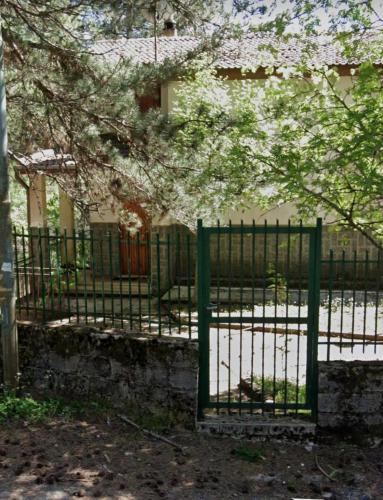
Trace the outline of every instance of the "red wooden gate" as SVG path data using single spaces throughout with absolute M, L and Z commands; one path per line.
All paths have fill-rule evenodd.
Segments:
M 125 209 L 130 212 L 137 214 L 142 224 L 136 233 L 129 230 L 129 225 L 120 224 L 120 229 L 121 241 L 120 239 L 121 261 L 121 271 L 123 275 L 147 275 L 149 272 L 150 250 L 150 224 L 149 219 L 144 209 L 136 202 L 126 202 Z

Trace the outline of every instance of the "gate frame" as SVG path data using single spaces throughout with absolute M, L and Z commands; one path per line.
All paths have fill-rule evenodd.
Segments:
M 308 308 L 307 321 L 302 322 L 307 324 L 306 390 L 306 403 L 297 405 L 284 403 L 269 405 L 273 408 L 290 409 L 306 409 L 311 410 L 311 416 L 315 421 L 317 416 L 318 382 L 318 341 L 320 294 L 321 251 L 322 243 L 322 219 L 317 217 L 316 226 L 260 226 L 252 225 L 204 227 L 202 220 L 198 218 L 197 229 L 197 257 L 198 323 L 199 359 L 198 399 L 198 418 L 203 420 L 205 408 L 264 408 L 263 403 L 249 402 L 234 403 L 230 402 L 215 403 L 210 401 L 210 337 L 209 326 L 212 321 L 212 310 L 209 306 L 211 283 L 210 254 L 210 234 L 244 234 L 248 233 L 263 234 L 307 234 L 309 238 L 308 279 Z M 274 322 L 277 318 L 271 318 Z M 217 318 L 213 318 L 215 323 Z

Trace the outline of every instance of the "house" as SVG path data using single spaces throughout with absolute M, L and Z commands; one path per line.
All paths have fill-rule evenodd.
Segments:
M 305 50 L 305 44 L 295 39 L 286 41 L 267 34 L 253 34 L 238 40 L 228 40 L 215 51 L 215 67 L 218 74 L 226 79 L 228 86 L 234 81 L 245 79 L 254 80 L 264 80 L 267 76 L 266 68 L 271 66 L 292 65 L 299 62 Z M 136 215 L 142 221 L 138 236 L 133 237 L 134 243 L 129 249 L 126 244 L 121 244 L 113 256 L 113 275 L 145 275 L 156 270 L 158 258 L 152 251 L 148 241 L 151 233 L 159 232 L 162 238 L 167 235 L 173 235 L 178 228 L 185 234 L 186 230 L 169 217 L 156 218 L 150 219 L 143 205 L 135 200 L 126 200 L 123 204 L 124 209 Z M 104 40 L 97 43 L 97 52 L 106 54 L 110 61 L 117 61 L 121 58 L 128 58 L 138 65 L 149 65 L 169 59 L 182 58 L 198 49 L 200 41 L 196 37 L 176 36 L 173 25 L 168 25 L 165 35 L 157 38 L 143 38 Z M 313 58 L 315 63 L 336 68 L 341 77 L 339 85 L 346 88 L 349 84 L 352 72 L 361 61 L 346 59 L 336 45 L 324 38 L 318 41 L 318 50 Z M 330 248 L 339 254 L 344 250 L 351 256 L 356 249 L 359 253 L 369 251 L 371 256 L 377 251 L 359 234 L 345 231 L 333 232 L 325 225 L 323 239 L 323 254 L 327 254 Z M 35 157 L 36 172 L 29 190 L 30 224 L 32 228 L 46 226 L 44 191 L 44 161 Z M 121 222 L 117 211 L 112 209 L 106 203 L 90 215 L 90 226 L 97 238 L 109 233 L 116 239 L 127 236 L 127 229 Z M 159 108 L 164 115 L 171 113 L 175 105 L 177 88 L 183 82 L 176 80 L 159 85 L 158 90 L 151 95 L 138 97 L 139 106 L 142 112 L 154 107 Z M 244 210 L 240 209 L 223 215 L 222 221 L 231 220 L 233 224 L 245 223 L 263 223 L 264 215 L 257 206 Z M 73 205 L 63 192 L 60 194 L 61 230 L 73 231 Z M 278 218 L 280 224 L 287 224 L 288 219 L 296 213 L 293 205 L 284 205 L 268 212 L 267 217 L 271 224 Z M 101 262 L 107 257 L 97 254 L 95 259 L 101 263 L 98 268 L 107 267 L 107 262 Z M 271 44 L 274 49 L 272 54 L 264 47 Z M 168 271 L 164 274 L 173 275 L 175 270 Z M 243 68 L 257 68 L 244 72 Z M 349 237 L 345 248 L 345 236 Z M 170 280 L 163 279 L 163 285 Z M 176 259 L 173 255 L 169 262 Z M 233 244 L 239 246 L 239 240 Z

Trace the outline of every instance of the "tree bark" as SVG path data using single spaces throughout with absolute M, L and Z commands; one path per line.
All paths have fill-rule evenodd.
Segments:
M 18 362 L 18 343 L 15 310 L 16 297 L 15 296 L 15 286 L 13 268 L 13 253 L 12 230 L 10 211 L 9 179 L 7 151 L 6 103 L 3 52 L 3 43 L 0 25 L 0 296 L 1 318 L 1 331 L 4 385 L 6 389 L 11 390 L 16 389 L 18 384 L 19 367 Z

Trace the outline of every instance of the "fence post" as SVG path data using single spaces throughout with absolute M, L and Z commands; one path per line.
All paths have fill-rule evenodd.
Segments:
M 315 236 L 315 247 L 314 251 L 315 257 L 315 263 L 313 269 L 314 276 L 313 279 L 313 288 L 312 321 L 312 414 L 316 421 L 317 417 L 318 397 L 318 340 L 319 320 L 320 298 L 320 284 L 321 262 L 322 236 L 322 219 L 318 218 L 317 220 Z
M 199 218 L 197 228 L 197 252 L 198 272 L 197 276 L 198 290 L 197 300 L 198 310 L 198 329 L 199 351 L 199 369 L 198 404 L 198 418 L 203 418 L 203 411 L 209 401 L 210 388 L 209 385 L 209 323 L 207 308 L 209 302 L 210 288 L 210 263 L 209 240 L 203 227 L 201 218 Z
M 8 159 L 7 156 L 8 152 L 6 117 L 6 100 L 3 55 L 3 43 L 0 24 L 0 229 L 1 233 L 0 242 L 0 303 L 2 320 L 1 325 L 2 353 L 3 360 L 4 386 L 11 389 L 16 389 L 18 384 L 18 374 L 19 370 L 18 359 L 18 341 L 15 309 L 16 305 L 14 275 L 13 268 L 14 264 L 10 210 Z

